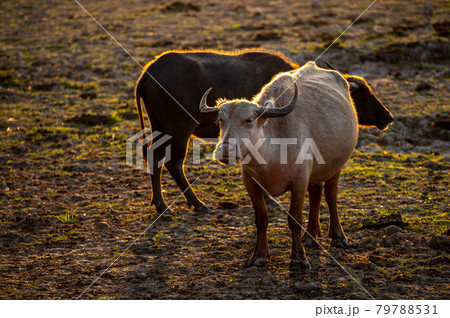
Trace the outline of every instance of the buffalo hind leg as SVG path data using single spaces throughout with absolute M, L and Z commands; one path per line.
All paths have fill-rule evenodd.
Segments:
M 292 190 L 291 205 L 290 203 L 288 218 L 288 224 L 291 231 L 292 238 L 291 257 L 290 268 L 293 270 L 299 270 L 310 269 L 310 265 L 306 257 L 305 251 L 302 242 L 301 234 L 302 228 L 302 211 L 306 193 L 307 185 L 301 182 L 294 185 Z
M 339 219 L 337 208 L 337 201 L 338 183 L 340 175 L 340 171 L 335 175 L 325 182 L 325 194 L 326 200 L 329 210 L 330 221 L 329 226 L 329 237 L 332 239 L 331 244 L 332 246 L 341 247 L 348 247 L 349 243 L 345 235 L 341 225 Z
M 163 159 L 165 155 L 165 147 L 158 146 L 155 144 L 153 139 L 148 152 L 149 153 L 145 155 L 147 159 L 147 163 L 149 166 L 151 174 L 152 196 L 151 204 L 155 205 L 156 209 L 158 213 L 162 213 L 171 210 L 167 205 L 163 197 L 161 187 L 161 183 L 162 165 L 159 164 Z
M 256 233 L 257 231 L 256 245 L 253 254 L 247 263 L 247 266 L 256 266 L 261 267 L 266 265 L 269 259 L 269 250 L 267 237 L 268 219 L 268 211 L 264 199 L 263 191 L 257 183 L 251 177 L 247 176 L 243 172 L 243 178 L 245 186 L 250 196 L 255 213 Z
M 189 141 L 190 133 L 187 138 L 182 138 L 182 136 L 177 136 L 177 140 L 170 144 L 171 148 L 171 158 L 165 162 L 165 166 L 183 193 L 189 207 L 193 206 L 195 211 L 200 212 L 209 212 L 210 208 L 203 203 L 195 194 L 185 175 L 184 170 L 183 164 L 186 156 L 187 145 Z
M 320 223 L 319 219 L 320 207 L 321 198 L 323 190 L 323 186 L 320 182 L 319 184 L 311 185 L 308 188 L 309 197 L 310 203 L 309 213 L 308 226 L 306 231 L 303 236 L 303 243 L 305 246 L 316 247 L 318 246 L 316 242 L 317 237 L 321 235 L 320 230 Z

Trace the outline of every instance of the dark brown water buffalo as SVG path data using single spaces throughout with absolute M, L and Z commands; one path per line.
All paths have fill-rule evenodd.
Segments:
M 258 50 L 246 50 L 231 52 L 203 51 L 170 51 L 162 54 L 146 65 L 145 69 L 136 84 L 135 96 L 141 129 L 144 129 L 143 113 L 140 101 L 142 97 L 152 129 L 161 133 L 158 137 L 153 139 L 149 149 L 143 148 L 144 156 L 148 153 L 152 155 L 151 162 L 158 163 L 164 159 L 166 147 L 171 146 L 171 159 L 164 163 L 165 166 L 183 192 L 189 206 L 193 206 L 196 211 L 208 211 L 209 209 L 195 194 L 185 176 L 183 166 L 190 136 L 194 135 L 201 138 L 216 138 L 220 132 L 216 120 L 216 115 L 201 114 L 198 108 L 198 103 L 205 91 L 211 87 L 215 87 L 209 98 L 213 100 L 220 98 L 232 99 L 237 98 L 251 99 L 275 75 L 281 72 L 296 70 L 299 66 L 281 53 Z M 393 121 L 392 115 L 376 97 L 362 77 L 344 75 L 350 86 L 350 92 L 358 114 L 359 124 L 373 126 L 384 129 Z M 151 175 L 152 187 L 152 202 L 159 213 L 168 209 L 161 192 L 161 167 L 153 166 Z M 161 144 L 157 139 L 167 134 L 172 137 Z

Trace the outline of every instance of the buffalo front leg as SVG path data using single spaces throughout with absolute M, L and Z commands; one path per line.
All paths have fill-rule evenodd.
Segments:
M 341 247 L 348 247 L 349 243 L 345 235 L 341 225 L 339 219 L 337 208 L 337 201 L 338 183 L 340 175 L 340 171 L 335 175 L 325 182 L 325 194 L 326 200 L 329 210 L 330 223 L 329 226 L 329 237 L 332 239 L 331 244 L 332 246 Z
M 320 223 L 319 219 L 320 207 L 320 203 L 323 190 L 323 186 L 322 183 L 308 186 L 308 190 L 310 202 L 309 214 L 308 225 L 307 229 L 303 236 L 303 245 L 308 246 L 316 247 L 317 245 L 316 240 L 319 235 L 320 237 Z
M 269 259 L 269 251 L 267 235 L 268 221 L 268 211 L 264 199 L 263 191 L 260 187 L 255 181 L 255 180 L 248 176 L 247 177 L 243 171 L 243 178 L 246 189 L 250 196 L 254 210 L 255 214 L 256 232 L 256 245 L 252 257 L 247 261 L 247 266 L 256 266 L 261 267 L 266 265 Z
M 310 267 L 309 263 L 306 257 L 304 248 L 302 242 L 301 236 L 302 226 L 302 211 L 306 192 L 307 186 L 304 182 L 298 182 L 293 188 L 292 193 L 291 202 L 288 214 L 288 224 L 291 231 L 292 237 L 291 257 L 291 261 L 290 265 L 291 269 L 309 269 Z

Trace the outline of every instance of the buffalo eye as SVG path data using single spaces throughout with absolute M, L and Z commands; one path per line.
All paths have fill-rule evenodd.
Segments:
M 248 125 L 249 124 L 254 123 L 252 122 L 254 121 L 250 118 L 245 121 Z

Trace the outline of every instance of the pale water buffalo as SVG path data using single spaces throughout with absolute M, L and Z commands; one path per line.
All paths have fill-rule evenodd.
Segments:
M 276 74 L 297 69 L 299 66 L 278 52 L 255 50 L 230 52 L 203 51 L 167 52 L 157 57 L 147 65 L 136 85 L 135 96 L 141 129 L 145 129 L 141 104 L 141 97 L 144 103 L 152 129 L 161 133 L 152 143 L 150 150 L 153 162 L 161 162 L 165 155 L 165 149 L 170 145 L 171 159 L 165 162 L 165 166 L 184 194 L 189 206 L 193 206 L 196 211 L 208 211 L 209 209 L 195 194 L 186 178 L 183 165 L 190 136 L 194 135 L 201 138 L 214 138 L 218 136 L 219 130 L 215 115 L 202 115 L 198 109 L 198 102 L 207 88 L 215 87 L 210 96 L 213 100 L 220 98 L 244 98 L 251 99 Z M 351 85 L 350 93 L 357 109 L 360 124 L 374 126 L 383 129 L 393 121 L 392 115 L 375 96 L 363 78 L 346 75 L 346 79 Z M 152 201 L 158 212 L 166 211 L 168 207 L 163 197 L 161 189 L 161 167 L 154 167 L 151 177 L 152 185 Z M 157 142 L 166 134 L 172 137 L 164 142 Z M 143 146 L 144 157 L 147 153 L 147 143 Z
M 269 83 L 262 88 L 261 92 L 250 101 L 244 99 L 219 101 L 217 107 L 208 108 L 206 101 L 209 91 L 203 95 L 199 109 L 206 114 L 219 114 L 220 136 L 215 152 L 219 152 L 223 162 L 227 164 L 232 156 L 242 160 L 242 177 L 255 211 L 257 234 L 256 247 L 247 265 L 265 266 L 269 256 L 269 250 L 267 238 L 268 212 L 263 197 L 263 190 L 276 197 L 290 190 L 291 202 L 289 209 L 288 223 L 292 234 L 291 267 L 309 268 L 301 237 L 302 210 L 306 192 L 310 193 L 310 215 L 318 215 L 320 203 L 322 183 L 325 183 L 325 193 L 330 215 L 329 234 L 333 241 L 341 241 L 346 239 L 339 221 L 336 202 L 338 182 L 341 169 L 351 155 L 356 145 L 358 134 L 358 124 L 356 112 L 350 95 L 349 84 L 339 72 L 318 68 L 314 62 L 309 62 L 295 72 L 280 73 Z M 305 152 L 303 145 L 308 142 L 309 153 Z M 316 224 L 310 224 L 312 230 L 316 229 Z M 282 148 L 283 140 L 288 141 Z M 235 146 L 229 144 L 232 139 Z

